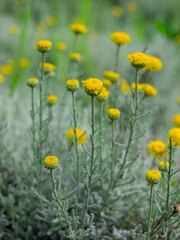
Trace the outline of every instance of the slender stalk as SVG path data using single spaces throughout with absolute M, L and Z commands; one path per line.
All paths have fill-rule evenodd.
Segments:
M 115 62 L 114 68 L 114 72 L 117 72 L 118 65 L 119 59 L 119 55 L 120 45 L 117 45 L 116 53 Z
M 84 220 L 84 218 L 87 212 L 89 200 L 91 189 L 92 174 L 94 163 L 94 158 L 95 142 L 95 137 L 94 139 L 95 133 L 95 113 L 94 115 L 95 101 L 94 96 L 91 96 L 91 109 L 92 115 L 91 130 L 92 128 L 91 137 L 91 155 L 90 172 L 88 182 L 86 198 L 85 199 L 84 209 L 82 219 L 82 223 Z
M 100 163 L 100 173 L 102 170 L 102 164 L 103 160 L 102 155 L 102 134 L 103 126 L 102 128 L 103 116 L 103 102 L 100 102 L 100 127 L 101 125 L 99 132 L 99 141 L 101 148 Z
M 151 184 L 150 191 L 150 204 L 148 218 L 148 223 L 147 236 L 147 240 L 151 239 L 150 238 L 151 222 L 150 224 L 151 218 L 152 204 L 153 190 L 153 186 L 155 185 Z
M 32 103 L 31 108 L 32 108 L 31 111 L 32 124 L 33 132 L 33 157 L 35 165 L 37 165 L 36 156 L 36 138 L 35 134 L 36 136 L 35 121 L 35 117 L 34 102 L 34 87 L 32 87 L 31 90 L 31 102 L 32 100 L 31 105 Z
M 56 184 L 53 173 L 53 170 L 50 170 L 51 180 L 53 185 L 54 193 L 54 197 L 59 206 L 65 220 L 68 226 L 69 230 L 69 234 L 72 240 L 75 240 L 76 239 L 72 230 L 72 227 L 67 215 L 67 214 L 64 209 L 63 206 L 63 205 L 60 200 L 59 200 L 57 191 Z
M 111 145 L 111 171 L 110 182 L 110 186 L 109 187 L 111 188 L 113 180 L 113 177 L 114 173 L 113 175 L 114 171 L 115 164 L 114 153 L 114 120 L 112 120 L 112 126 L 111 124 L 112 128 L 112 132 Z

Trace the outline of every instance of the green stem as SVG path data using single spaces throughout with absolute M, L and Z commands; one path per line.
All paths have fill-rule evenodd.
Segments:
M 118 65 L 119 59 L 119 55 L 120 45 L 117 45 L 116 53 L 115 62 L 114 68 L 114 72 L 117 72 Z
M 53 171 L 51 168 L 50 172 L 52 184 L 53 184 L 54 194 L 55 199 L 59 206 L 65 220 L 68 226 L 69 230 L 69 235 L 70 235 L 72 240 L 75 240 L 76 239 L 72 230 L 72 228 L 70 222 L 66 213 L 60 200 L 59 200 L 57 191 L 56 184 L 53 173 Z
M 114 153 L 114 120 L 112 120 L 112 126 L 111 124 L 112 128 L 112 132 L 111 145 L 111 173 L 110 182 L 110 186 L 109 186 L 111 190 L 111 188 L 113 180 L 114 170 L 115 166 Z
M 103 161 L 102 154 L 102 139 L 103 141 L 102 137 L 102 133 L 103 127 L 102 128 L 103 116 L 103 102 L 100 102 L 100 124 L 101 128 L 100 126 L 99 137 L 99 141 L 101 148 L 100 163 L 100 173 L 102 170 L 102 165 Z
M 151 218 L 152 204 L 153 190 L 153 186 L 155 185 L 151 184 L 150 193 L 150 204 L 148 218 L 148 223 L 147 236 L 147 240 L 151 239 L 150 238 L 151 223 L 150 225 Z
M 32 106 L 31 115 L 32 119 L 33 135 L 33 154 L 34 164 L 37 165 L 36 156 L 36 141 L 35 137 L 36 133 L 35 126 L 35 117 L 34 102 L 34 87 L 30 88 L 32 89 L 31 94 L 32 101 L 32 105 L 31 108 Z

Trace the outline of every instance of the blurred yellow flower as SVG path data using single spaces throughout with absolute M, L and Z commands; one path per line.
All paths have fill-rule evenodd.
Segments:
M 67 49 L 67 45 L 65 43 L 61 42 L 60 42 L 56 44 L 56 49 L 60 51 L 65 51 Z
M 52 170 L 56 168 L 58 164 L 58 158 L 54 156 L 47 156 L 44 160 L 44 166 L 48 169 Z
M 136 11 L 137 7 L 136 3 L 134 2 L 129 2 L 128 4 L 127 2 L 126 8 L 127 6 L 127 10 L 131 12 Z
M 149 154 L 154 156 L 156 158 L 160 159 L 161 157 L 165 157 L 167 155 L 167 151 L 165 143 L 159 140 L 155 140 L 155 141 L 150 142 L 147 147 L 148 151 Z
M 173 116 L 173 122 L 176 127 L 180 127 L 180 114 L 177 114 Z
M 180 105 L 180 96 L 178 96 L 177 99 L 177 103 L 179 103 Z
M 122 17 L 124 13 L 124 11 L 122 7 L 118 6 L 114 6 L 112 9 L 112 14 L 116 17 Z
M 180 33 L 175 36 L 175 41 L 179 43 L 180 43 Z
M 148 71 L 157 71 L 161 70 L 163 65 L 161 60 L 158 58 L 154 56 L 149 56 L 149 62 L 146 64 L 145 69 Z
M 46 24 L 43 22 L 38 22 L 36 25 L 37 30 L 40 31 L 45 31 L 46 29 Z
M 112 81 L 108 79 L 103 79 L 103 86 L 108 87 L 112 85 Z
M 105 87 L 103 87 L 100 93 L 97 97 L 97 100 L 101 102 L 105 101 L 108 97 L 110 93 Z
M 148 59 L 150 59 L 148 55 L 145 54 L 140 52 L 135 52 L 137 53 L 129 54 L 127 58 L 127 59 L 131 62 L 132 66 L 138 69 L 140 68 L 144 68 L 149 62 L 150 60 Z
M 125 95 L 126 95 L 130 94 L 130 90 L 131 92 L 130 87 L 127 80 L 123 79 L 121 79 L 121 92 Z
M 5 79 L 3 75 L 0 75 L 0 84 L 3 84 L 5 81 Z
M 161 171 L 166 172 L 169 167 L 169 162 L 164 163 L 166 162 L 164 161 L 160 161 L 158 165 L 158 169 Z
M 47 70 L 55 70 L 56 68 L 53 64 L 46 62 L 44 64 L 44 68 Z M 40 63 L 40 67 L 42 67 L 42 63 Z
M 70 79 L 72 80 L 67 80 L 66 85 L 67 90 L 72 92 L 76 91 L 79 87 L 79 81 L 75 79 Z
M 120 75 L 118 73 L 111 71 L 104 71 L 104 73 L 103 73 L 105 77 L 113 82 L 117 82 L 118 78 L 119 80 Z
M 57 19 L 55 16 L 48 16 L 46 20 L 48 26 L 52 27 L 56 25 L 57 25 L 58 20 Z
M 139 92 L 143 90 L 143 84 L 138 83 L 137 88 Z M 136 89 L 136 85 L 137 84 L 133 83 L 132 82 L 131 87 L 135 92 Z
M 70 27 L 71 29 L 71 30 L 77 34 L 85 34 L 87 31 L 87 29 L 85 25 L 80 23 L 73 23 L 73 25 L 72 23 Z
M 18 34 L 20 30 L 18 26 L 16 25 L 12 25 L 10 26 L 9 26 L 8 30 L 9 34 L 14 35 Z
M 108 108 L 108 116 L 111 120 L 115 120 L 119 118 L 120 116 L 120 111 L 119 110 L 114 108 L 110 108 L 109 110 Z
M 44 53 L 49 52 L 52 46 L 52 42 L 47 40 L 42 40 L 38 41 L 37 45 L 37 49 L 41 52 Z
M 169 130 L 168 135 L 168 139 L 170 140 L 171 137 L 172 140 L 172 144 L 175 148 L 176 147 L 180 146 L 180 128 L 173 128 Z M 170 142 L 169 140 L 168 143 L 169 146 Z
M 27 68 L 30 64 L 29 60 L 26 58 L 22 58 L 18 60 L 18 66 L 21 68 Z
M 131 41 L 130 35 L 127 34 L 123 32 L 115 32 L 110 35 L 110 40 L 116 44 L 119 45 L 124 45 Z
M 83 82 L 83 87 L 84 87 L 87 94 L 93 96 L 98 96 L 96 95 L 100 94 L 100 92 L 103 86 L 103 82 L 100 80 L 96 78 L 90 78 L 84 81 Z
M 13 65 L 11 65 L 7 64 L 9 65 L 3 65 L 1 68 L 1 72 L 4 74 L 2 75 L 8 76 L 12 74 L 13 69 Z
M 55 104 L 58 100 L 58 97 L 54 95 L 49 95 L 47 99 L 47 102 L 49 106 L 51 106 Z
M 157 95 L 157 89 L 152 86 L 153 85 L 147 84 L 142 84 L 144 92 L 145 92 L 145 97 L 156 95 Z
M 83 144 L 81 143 L 85 144 L 87 139 L 87 134 L 84 133 L 84 131 L 78 128 L 76 128 L 76 134 L 78 141 L 78 145 Z M 66 135 L 67 139 L 71 142 L 73 141 L 74 143 L 75 134 L 73 128 L 71 128 L 67 131 Z
M 82 57 L 80 53 L 74 52 L 69 55 L 69 56 L 71 60 L 77 62 L 81 61 Z
M 146 180 L 147 180 L 149 184 L 156 184 L 160 181 L 162 177 L 160 172 L 155 170 L 149 170 L 146 174 Z

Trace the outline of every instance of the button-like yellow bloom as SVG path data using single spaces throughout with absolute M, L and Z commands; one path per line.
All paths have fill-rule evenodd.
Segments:
M 103 87 L 100 93 L 97 97 L 97 100 L 101 102 L 105 101 L 108 97 L 110 93 L 105 87 Z
M 173 116 L 173 122 L 175 126 L 180 127 L 180 114 L 177 114 Z
M 127 34 L 122 32 L 115 32 L 110 35 L 110 40 L 116 44 L 119 45 L 124 45 L 131 41 L 130 35 Z
M 52 46 L 52 42 L 47 40 L 42 40 L 38 41 L 37 45 L 37 49 L 41 52 L 44 53 L 49 52 Z
M 162 61 L 158 58 L 154 56 L 149 56 L 149 62 L 146 64 L 145 69 L 148 71 L 159 71 L 161 70 L 163 66 Z
M 53 64 L 46 62 L 44 64 L 44 73 L 47 74 L 53 71 L 53 73 L 56 68 Z M 42 63 L 40 63 L 40 67 L 42 67 Z
M 165 143 L 159 140 L 155 140 L 155 141 L 150 142 L 147 147 L 148 151 L 149 154 L 154 156 L 156 158 L 160 159 L 161 157 L 165 157 L 167 155 L 167 151 Z
M 0 84 L 3 84 L 5 80 L 4 76 L 2 75 L 0 75 Z
M 44 160 L 44 164 L 45 168 L 52 170 L 56 168 L 58 164 L 58 158 L 54 156 L 47 156 Z
M 67 90 L 72 92 L 76 91 L 79 87 L 79 81 L 74 79 L 70 79 L 72 80 L 67 80 L 66 85 Z
M 87 29 L 85 25 L 83 24 L 77 23 L 73 23 L 75 24 L 71 24 L 70 29 L 71 27 L 71 30 L 77 34 L 85 34 L 87 31 Z
M 169 141 L 171 137 L 172 140 L 172 144 L 175 148 L 176 147 L 180 146 L 180 128 L 173 128 L 169 130 L 168 135 L 168 137 Z M 167 143 L 170 144 L 170 141 Z
M 83 144 L 81 143 L 85 144 L 87 139 L 87 134 L 84 133 L 84 131 L 78 128 L 76 128 L 76 135 L 78 140 L 77 144 L 78 142 L 78 145 Z M 71 142 L 72 140 L 74 143 L 75 138 L 75 134 L 73 128 L 70 128 L 67 133 L 66 135 L 67 139 Z
M 14 35 L 18 34 L 20 30 L 18 26 L 16 25 L 11 25 L 8 29 L 9 34 Z
M 27 68 L 30 64 L 28 59 L 26 58 L 21 58 L 20 60 L 19 58 L 18 65 L 20 68 Z
M 127 81 L 128 80 L 122 79 L 121 80 L 121 91 L 124 95 L 128 95 L 130 92 L 130 87 Z
M 58 22 L 56 17 L 54 16 L 48 16 L 46 20 L 48 26 L 52 27 L 58 24 L 56 23 Z
M 145 54 L 140 52 L 135 52 L 137 53 L 129 54 L 127 58 L 127 59 L 131 62 L 132 66 L 138 69 L 140 68 L 144 68 L 149 62 L 150 60 L 148 59 L 150 59 L 148 55 Z
M 103 79 L 103 86 L 108 87 L 112 85 L 112 81 L 108 79 Z
M 67 45 L 65 43 L 61 42 L 60 42 L 56 44 L 56 49 L 60 51 L 65 51 L 67 49 Z
M 162 177 L 160 172 L 155 170 L 149 170 L 146 174 L 146 180 L 147 180 L 149 184 L 156 184 L 160 181 Z
M 164 163 L 166 162 L 164 161 L 160 161 L 158 165 L 158 169 L 161 171 L 166 172 L 169 167 L 169 162 Z
M 143 85 L 143 84 L 138 83 L 137 88 L 139 92 L 142 91 L 144 86 Z M 136 85 L 137 84 L 133 83 L 132 82 L 131 87 L 135 92 L 136 86 Z
M 157 95 L 157 89 L 152 86 L 153 85 L 147 84 L 142 84 L 144 92 L 145 92 L 145 96 L 147 97 L 150 96 Z
M 119 80 L 120 75 L 118 73 L 111 71 L 104 71 L 104 73 L 103 73 L 105 77 L 113 82 L 117 82 L 118 78 Z
M 28 78 L 27 81 L 27 85 L 32 88 L 33 88 L 38 85 L 39 82 L 37 78 Z
M 99 92 L 101 91 L 103 86 L 103 82 L 100 80 L 96 78 L 90 78 L 84 81 L 83 82 L 83 87 L 84 87 L 87 94 L 92 96 L 96 96 L 101 93 Z
M 47 99 L 47 102 L 49 106 L 51 106 L 55 104 L 56 104 L 57 100 L 58 102 L 58 97 L 54 95 L 49 95 Z
M 116 17 L 122 17 L 124 13 L 124 11 L 122 7 L 118 6 L 114 6 L 112 9 L 112 14 Z
M 114 108 L 110 108 L 109 110 L 108 108 L 108 116 L 111 120 L 115 120 L 119 118 L 120 116 L 120 111 L 119 110 Z
M 135 11 L 136 11 L 137 7 L 137 6 L 135 2 L 129 2 L 126 6 L 128 11 L 132 12 Z
M 74 52 L 69 55 L 69 56 L 71 60 L 77 62 L 81 61 L 82 57 L 80 53 Z

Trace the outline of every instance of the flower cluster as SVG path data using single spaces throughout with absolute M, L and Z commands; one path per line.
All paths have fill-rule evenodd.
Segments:
M 85 34 L 87 31 L 87 29 L 85 25 L 83 24 L 77 23 L 73 23 L 73 25 L 72 23 L 70 27 L 71 29 L 71 30 L 77 34 Z
M 175 148 L 176 147 L 180 146 L 180 128 L 173 128 L 169 130 L 168 135 L 168 139 L 172 138 L 170 139 L 172 139 L 172 144 Z M 169 141 L 168 143 L 170 143 Z
M 180 114 L 177 114 L 173 116 L 173 122 L 175 126 L 180 127 Z
M 132 66 L 138 69 L 143 68 L 148 64 L 149 60 L 149 56 L 145 54 L 140 52 L 135 52 L 137 53 L 129 54 L 127 58 L 130 62 L 131 62 Z
M 103 82 L 100 80 L 96 78 L 90 78 L 85 81 L 83 81 L 83 87 L 84 87 L 87 94 L 93 96 L 97 96 L 100 92 L 101 91 L 103 86 Z
M 52 42 L 47 40 L 40 40 L 39 42 L 38 40 L 37 47 L 38 51 L 44 53 L 49 52 L 52 46 Z
M 115 120 L 119 118 L 120 116 L 120 111 L 119 110 L 114 108 L 110 108 L 109 110 L 108 108 L 108 116 L 111 120 Z
M 131 41 L 131 39 L 129 35 L 125 33 L 121 32 L 115 32 L 110 35 L 110 40 L 116 44 L 119 45 L 124 45 Z
M 111 71 L 104 71 L 104 73 L 103 73 L 105 77 L 113 82 L 117 82 L 118 78 L 119 80 L 120 75 L 118 73 Z
M 159 71 L 161 70 L 163 65 L 161 60 L 158 58 L 154 56 L 149 56 L 149 62 L 146 64 L 145 69 L 148 71 Z
M 97 97 L 97 100 L 101 102 L 105 101 L 108 97 L 110 93 L 105 87 L 103 87 L 100 93 Z
M 148 151 L 148 153 L 152 155 L 156 158 L 160 159 L 161 157 L 165 157 L 167 155 L 167 151 L 165 143 L 159 140 L 155 140 L 155 141 L 150 142 L 147 147 Z
M 44 160 L 44 164 L 45 168 L 46 168 L 50 170 L 52 170 L 56 168 L 58 164 L 58 158 L 54 156 L 47 156 Z
M 85 144 L 87 139 L 87 134 L 84 134 L 86 133 L 82 130 L 78 128 L 76 128 L 76 135 L 78 140 L 77 144 L 78 142 L 78 145 L 83 144 L 81 143 Z M 70 142 L 73 141 L 74 143 L 75 134 L 73 128 L 70 128 L 67 132 L 66 136 L 67 138 Z
M 162 177 L 160 172 L 155 170 L 149 170 L 146 174 L 146 180 L 147 180 L 149 184 L 156 184 L 160 181 Z
M 79 81 L 74 79 L 70 80 L 69 79 L 66 83 L 66 86 L 67 90 L 72 92 L 76 91 L 79 87 Z

